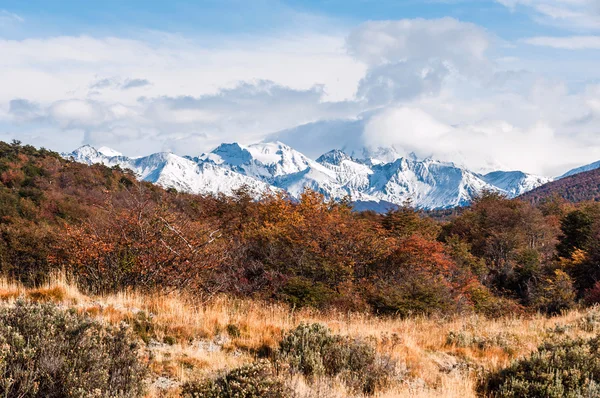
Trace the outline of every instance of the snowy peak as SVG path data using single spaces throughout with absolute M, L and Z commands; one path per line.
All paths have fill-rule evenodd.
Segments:
M 553 180 L 551 178 L 543 177 L 525 173 L 520 171 L 496 171 L 484 175 L 482 178 L 485 182 L 498 188 L 505 193 L 508 197 L 513 198 L 549 182 Z
M 72 158 L 76 161 L 88 164 L 103 164 L 110 167 L 117 165 L 125 169 L 131 169 L 140 180 L 151 182 L 166 188 L 174 188 L 180 191 L 198 194 L 221 194 L 230 195 L 241 188 L 246 187 L 255 197 L 259 197 L 268 192 L 275 192 L 276 188 L 254 178 L 236 172 L 229 167 L 220 165 L 210 160 L 203 160 L 196 158 L 183 157 L 167 152 L 162 152 L 143 157 L 131 158 L 123 156 L 106 156 L 91 146 L 86 145 L 69 154 L 62 154 L 66 158 Z
M 218 164 L 225 163 L 234 166 L 239 166 L 243 164 L 248 164 L 252 160 L 252 156 L 248 150 L 235 143 L 229 144 L 222 144 L 211 152 L 212 157 L 209 158 Z
M 104 146 L 97 149 L 97 152 L 105 156 L 110 157 L 123 156 L 123 154 L 115 150 L 105 146 Z
M 374 172 L 370 179 L 370 188 L 369 193 L 378 199 L 397 204 L 401 204 L 410 201 L 415 208 L 434 209 L 447 208 L 467 205 L 477 195 L 485 190 L 499 190 L 480 179 L 476 174 L 446 162 L 441 162 L 430 159 L 419 161 L 411 159 L 401 158 L 393 162 L 372 167 Z
M 600 168 L 600 161 L 599 161 L 586 165 L 573 169 L 562 175 L 556 178 L 557 180 L 560 179 L 577 174 L 588 171 L 594 170 Z
M 261 143 L 248 146 L 248 150 L 252 155 L 253 159 L 258 163 L 268 167 L 273 177 L 298 172 L 303 170 L 311 166 L 315 163 L 303 154 L 280 142 L 271 142 L 269 143 Z
M 197 157 L 182 157 L 172 153 L 162 152 L 143 157 L 129 158 L 109 148 L 103 147 L 98 150 L 88 145 L 81 147 L 64 157 L 88 164 L 100 163 L 110 167 L 115 165 L 132 170 L 139 179 L 155 183 L 164 187 L 197 194 L 232 194 L 237 190 L 246 186 L 256 197 L 269 193 L 283 191 L 296 198 L 300 196 L 304 190 L 309 189 L 322 193 L 327 200 L 338 200 L 347 197 L 375 210 L 402 204 L 409 200 L 415 208 L 436 209 L 467 205 L 475 197 L 485 190 L 495 191 L 513 197 L 545 183 L 548 179 L 519 172 L 493 172 L 483 176 L 451 163 L 430 159 L 418 160 L 416 156 L 400 158 L 394 148 L 382 148 L 363 154 L 369 155 L 366 161 L 361 161 L 341 150 L 335 149 L 324 154 L 315 161 L 280 141 L 243 146 L 236 143 L 221 144 L 215 150 Z
M 63 153 L 62 156 L 66 158 L 72 158 L 76 161 L 88 164 L 101 163 L 104 156 L 96 150 L 96 149 L 89 145 L 85 145 L 78 148 L 72 152 L 68 154 Z
M 352 160 L 352 158 L 343 151 L 338 149 L 334 149 L 320 156 L 316 161 L 321 164 L 326 164 L 340 166 L 342 162 L 348 160 Z

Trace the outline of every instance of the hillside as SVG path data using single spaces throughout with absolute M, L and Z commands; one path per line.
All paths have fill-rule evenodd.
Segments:
M 591 170 L 582 172 L 553 181 L 538 187 L 520 196 L 522 199 L 535 204 L 540 203 L 549 198 L 555 197 L 559 197 L 573 203 L 577 203 L 587 201 L 600 201 L 600 169 L 593 169 Z

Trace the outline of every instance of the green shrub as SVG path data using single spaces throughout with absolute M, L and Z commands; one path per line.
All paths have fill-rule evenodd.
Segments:
M 292 396 L 291 391 L 278 379 L 274 375 L 272 368 L 268 362 L 257 362 L 252 364 L 246 365 L 232 370 L 214 379 L 200 382 L 191 382 L 185 383 L 182 387 L 182 397 L 187 398 L 288 398 Z
M 322 283 L 300 277 L 294 277 L 287 281 L 287 282 L 282 289 L 280 295 L 283 300 L 295 307 L 307 307 L 324 308 L 336 298 L 336 293 L 328 287 Z
M 301 324 L 295 329 L 289 332 L 280 343 L 279 360 L 288 363 L 292 372 L 301 373 L 308 377 L 317 376 L 341 376 L 348 386 L 365 394 L 372 394 L 388 385 L 396 373 L 396 363 L 390 357 L 378 355 L 373 345 L 363 340 L 331 334 L 328 328 L 319 324 Z
M 507 368 L 484 376 L 479 385 L 479 391 L 483 396 L 500 397 L 546 397 L 550 398 L 569 397 L 593 397 L 600 396 L 600 336 L 592 339 L 566 339 L 550 341 L 543 344 L 529 357 L 517 361 Z
M 396 281 L 380 281 L 372 286 L 367 287 L 366 297 L 369 304 L 374 312 L 381 315 L 390 315 L 402 317 L 406 317 L 417 314 L 422 315 L 431 315 L 435 313 L 450 313 L 458 311 L 457 303 L 452 301 L 452 293 L 445 284 L 443 280 L 433 278 L 407 277 L 402 282 Z
M 131 340 L 127 329 L 108 327 L 77 314 L 73 311 L 64 311 L 51 304 L 27 304 L 19 300 L 15 305 L 0 309 L 0 396 L 9 398 L 16 397 L 28 398 L 33 397 L 141 397 L 144 392 L 143 380 L 146 374 L 146 369 L 138 359 L 136 343 Z
M 597 332 L 600 328 L 600 308 L 596 307 L 593 307 L 581 318 L 577 322 L 577 327 L 581 330 L 588 332 Z

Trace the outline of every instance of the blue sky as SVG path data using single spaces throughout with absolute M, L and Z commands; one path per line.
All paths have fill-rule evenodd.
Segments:
M 210 33 L 229 34 L 254 33 L 285 28 L 289 23 L 289 18 L 295 14 L 322 20 L 335 25 L 350 26 L 369 20 L 379 20 L 413 18 L 431 18 L 452 17 L 484 26 L 491 31 L 509 40 L 542 32 L 547 33 L 557 31 L 551 27 L 532 24 L 528 12 L 513 12 L 498 2 L 483 0 L 424 0 L 366 0 L 282 1 L 260 0 L 247 1 L 229 0 L 172 1 L 150 0 L 116 0 L 94 1 L 62 0 L 58 1 L 38 0 L 2 0 L 2 8 L 22 16 L 37 26 L 33 34 L 67 34 L 100 33 L 119 31 L 127 32 L 134 28 L 173 31 L 189 34 L 205 34 Z M 26 36 L 25 31 L 14 31 L 17 36 Z
M 397 150 L 454 161 L 476 169 L 519 169 L 551 176 L 579 164 L 600 159 L 600 4 L 597 0 L 308 0 L 199 1 L 117 0 L 91 1 L 69 0 L 0 0 L 0 133 L 0 139 L 16 139 L 58 150 L 70 150 L 82 144 L 107 145 L 134 156 L 161 150 L 196 155 L 223 142 L 238 141 L 244 143 L 282 137 L 313 157 L 333 146 L 349 149 L 353 146 L 394 146 Z M 323 126 L 322 139 L 306 143 L 303 128 L 312 129 L 311 122 Z

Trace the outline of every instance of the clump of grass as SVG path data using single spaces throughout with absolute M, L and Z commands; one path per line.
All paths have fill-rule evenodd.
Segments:
M 128 321 L 132 326 L 134 333 L 137 334 L 147 345 L 151 339 L 155 338 L 155 325 L 151 316 L 144 311 L 139 311 L 132 317 Z
M 45 287 L 32 290 L 27 292 L 26 297 L 32 301 L 38 303 L 49 302 L 60 303 L 64 301 L 67 296 L 67 292 L 65 288 L 61 286 L 54 286 L 50 287 Z

